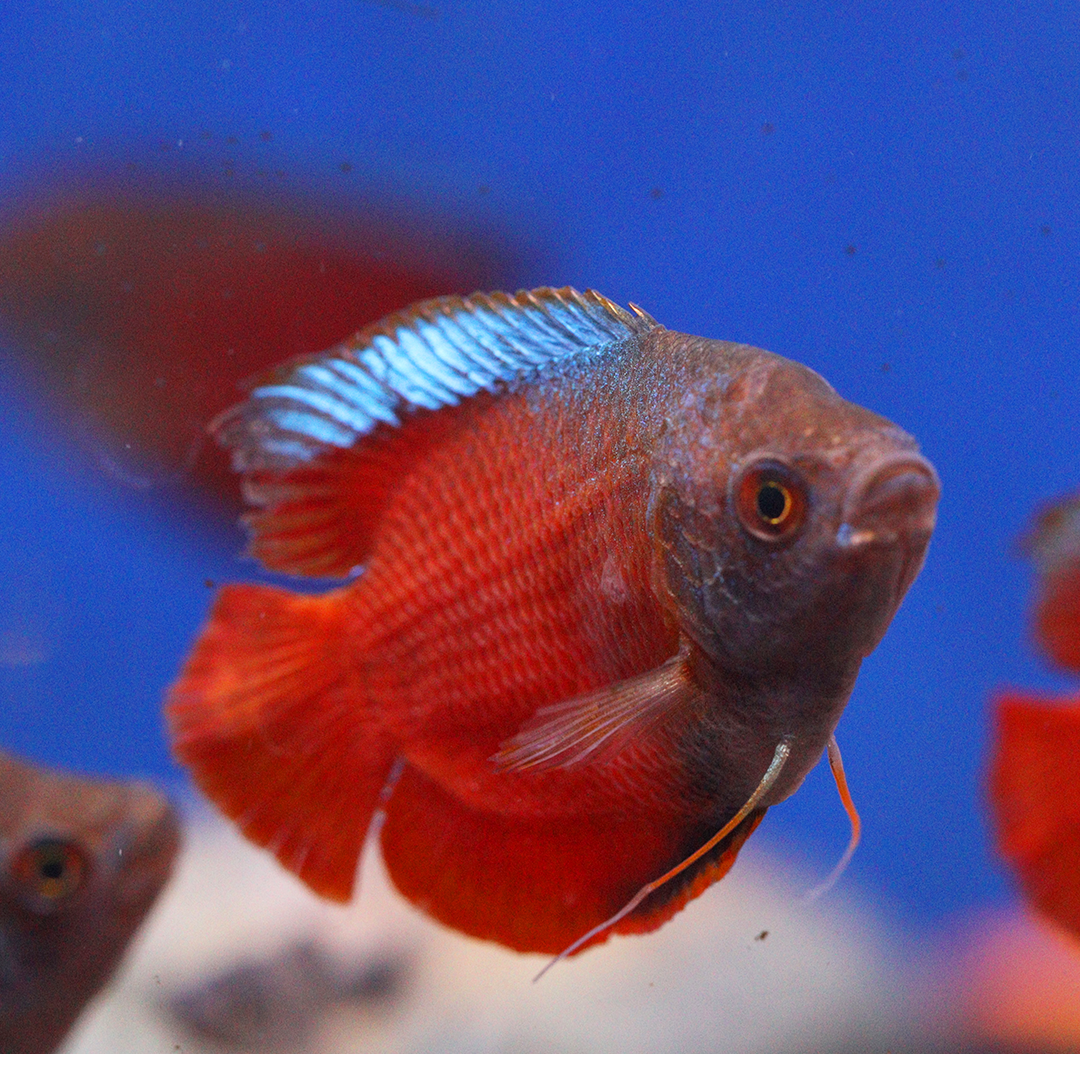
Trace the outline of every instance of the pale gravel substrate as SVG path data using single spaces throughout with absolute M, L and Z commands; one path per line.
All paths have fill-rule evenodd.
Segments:
M 271 859 L 206 810 L 191 815 L 179 870 L 108 991 L 89 1008 L 65 1046 L 68 1051 L 194 1051 L 215 1048 L 172 1024 L 161 1003 L 167 996 L 243 961 L 270 955 L 291 942 L 311 939 L 349 964 L 390 955 L 407 956 L 412 967 L 399 999 L 379 1007 L 338 1005 L 318 1016 L 307 1049 L 354 1051 L 723 1051 L 887 1049 L 904 1039 L 910 990 L 870 915 L 839 890 L 809 909 L 798 902 L 805 885 L 757 851 L 743 855 L 732 873 L 654 935 L 618 938 L 554 969 L 536 986 L 531 981 L 543 962 L 445 930 L 402 901 L 389 884 L 377 855 L 367 851 L 359 900 L 347 908 L 320 902 Z

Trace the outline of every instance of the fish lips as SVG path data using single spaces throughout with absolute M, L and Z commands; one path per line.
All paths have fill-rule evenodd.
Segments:
M 891 456 L 864 469 L 852 486 L 844 503 L 841 522 L 836 535 L 836 545 L 841 556 L 877 566 L 877 578 L 890 580 L 893 612 L 921 569 L 936 521 L 936 511 L 940 493 L 940 482 L 932 465 L 920 455 L 912 453 Z

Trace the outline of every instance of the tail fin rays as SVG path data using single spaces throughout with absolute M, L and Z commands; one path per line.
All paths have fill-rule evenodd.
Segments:
M 228 586 L 220 592 L 208 622 L 165 704 L 175 754 L 192 772 L 199 787 L 257 843 L 272 850 L 281 863 L 323 896 L 343 902 L 351 897 L 364 836 L 396 754 L 374 725 L 364 725 L 359 690 L 343 655 L 341 594 L 308 597 L 265 586 Z

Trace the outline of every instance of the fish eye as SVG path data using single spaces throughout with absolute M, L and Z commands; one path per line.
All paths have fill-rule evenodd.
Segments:
M 740 521 L 746 530 L 759 539 L 772 541 L 789 538 L 797 532 L 805 519 L 808 501 L 804 483 L 791 468 L 778 461 L 766 461 L 753 463 L 738 480 L 735 503 Z
M 80 848 L 76 845 L 67 841 L 49 838 L 39 840 L 23 848 L 12 861 L 12 876 L 32 900 L 54 903 L 66 900 L 78 890 L 87 876 L 88 860 Z

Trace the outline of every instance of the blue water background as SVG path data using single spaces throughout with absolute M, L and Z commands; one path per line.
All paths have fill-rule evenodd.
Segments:
M 363 3 L 109 3 L 10 5 L 0 17 L 0 198 L 25 191 L 29 179 L 138 157 L 158 170 L 231 171 L 246 184 L 279 169 L 296 189 L 346 196 L 354 187 L 382 191 L 513 241 L 544 277 L 502 285 L 571 284 L 639 304 L 671 329 L 762 346 L 815 367 L 846 396 L 913 431 L 943 478 L 940 524 L 925 568 L 880 648 L 867 662 L 838 733 L 866 831 L 850 877 L 902 925 L 925 929 L 973 908 L 1010 903 L 1012 887 L 992 854 L 983 794 L 990 694 L 1003 684 L 1062 689 L 1032 653 L 1024 631 L 1031 576 L 1012 548 L 1038 501 L 1080 487 L 1078 309 L 1080 254 L 1080 7 L 1066 3 L 461 4 Z M 0 633 L 30 644 L 22 662 L 0 666 L 0 745 L 64 766 L 177 780 L 163 740 L 160 704 L 211 599 L 207 583 L 257 575 L 239 559 L 240 531 L 210 525 L 171 503 L 169 494 L 122 485 L 51 424 L 0 350 Z M 825 768 L 768 818 L 758 841 L 824 870 L 843 846 L 847 828 Z

